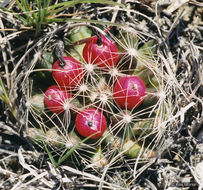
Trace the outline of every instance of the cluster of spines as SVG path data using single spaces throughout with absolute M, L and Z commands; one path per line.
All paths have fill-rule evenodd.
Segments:
M 50 109 L 46 114 L 47 106 L 44 109 L 43 100 L 50 97 L 43 93 L 41 97 L 40 104 L 41 108 L 37 108 L 33 99 L 34 95 L 30 100 L 36 112 L 43 108 L 42 114 L 46 115 L 45 119 L 40 116 L 35 116 L 38 120 L 46 126 L 46 119 L 54 128 L 49 129 L 42 127 L 30 136 L 40 142 L 42 137 L 49 144 L 54 147 L 70 148 L 80 141 L 82 137 L 74 133 L 69 134 L 71 130 L 75 130 L 74 122 L 71 122 L 75 117 L 79 113 L 84 109 L 93 108 L 100 111 L 107 118 L 108 128 L 104 134 L 96 140 L 91 142 L 90 146 L 93 146 L 97 154 L 103 155 L 107 146 L 112 150 L 118 150 L 124 154 L 131 158 L 136 158 L 141 154 L 145 159 L 148 151 L 149 157 L 156 154 L 153 150 L 147 149 L 152 146 L 149 142 L 147 147 L 144 142 L 156 135 L 160 115 L 165 115 L 156 108 L 157 104 L 165 95 L 161 90 L 157 73 L 157 66 L 155 48 L 155 44 L 152 40 L 145 43 L 138 50 L 139 44 L 139 38 L 132 33 L 120 31 L 121 40 L 117 37 L 110 35 L 116 43 L 120 52 L 115 53 L 106 52 L 105 56 L 110 56 L 111 62 L 117 56 L 119 60 L 115 65 L 103 62 L 95 57 L 90 54 L 86 53 L 87 57 L 82 56 L 84 45 L 77 45 L 72 49 L 68 51 L 78 56 L 77 61 L 83 64 L 82 72 L 77 72 L 79 76 L 84 75 L 85 79 L 81 80 L 79 79 L 75 85 L 64 88 L 63 84 L 59 85 L 56 79 L 58 89 L 63 89 L 66 93 L 73 92 L 73 95 L 68 97 L 62 97 L 62 102 L 58 102 L 63 105 L 60 111 L 57 113 L 50 114 Z M 115 101 L 113 89 L 116 82 L 121 78 L 127 76 L 133 76 L 136 75 L 143 80 L 147 87 L 146 94 L 143 94 L 144 102 L 140 102 L 140 106 L 133 105 L 133 107 L 121 106 Z M 70 39 L 74 42 L 74 35 L 78 37 L 80 30 L 75 35 L 73 30 Z M 70 136 L 78 137 L 76 139 L 71 141 Z M 90 43 L 94 43 L 95 37 L 92 37 Z M 96 60 L 98 63 L 92 64 L 90 63 Z M 74 82 L 74 78 L 68 82 Z M 98 46 L 103 45 L 95 43 Z M 81 27 L 83 31 L 85 27 Z M 89 39 L 90 32 L 87 37 Z M 58 68 L 53 71 L 58 71 Z M 101 34 L 100 38 L 104 36 Z M 121 86 L 119 82 L 118 87 Z M 100 145 L 105 144 L 103 147 Z

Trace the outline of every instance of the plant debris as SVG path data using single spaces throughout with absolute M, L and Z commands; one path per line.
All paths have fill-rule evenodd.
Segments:
M 89 1 L 68 2 L 60 1 L 54 4 L 39 4 L 35 1 L 26 1 L 29 5 L 20 6 L 20 1 L 0 1 L 0 143 L 0 189 L 4 190 L 9 189 L 111 189 L 119 190 L 138 189 L 174 189 L 183 190 L 202 189 L 203 185 L 202 177 L 203 149 L 203 76 L 203 3 L 197 0 L 147 1 L 118 0 L 114 1 L 95 2 Z M 63 55 L 72 57 L 83 63 L 82 49 L 91 36 L 98 35 L 99 31 L 106 34 L 117 44 L 121 59 L 120 67 L 123 73 L 113 69 L 108 73 L 106 68 L 97 70 L 87 64 L 86 69 L 89 77 L 80 86 L 79 90 L 73 89 L 74 98 L 71 102 L 72 109 L 62 115 L 49 112 L 43 104 L 43 97 L 46 89 L 55 82 L 51 75 L 53 63 Z M 121 76 L 137 74 L 147 85 L 147 95 L 143 103 L 139 107 L 132 110 L 125 109 L 121 110 L 111 97 L 112 84 Z M 83 138 L 75 130 L 74 121 L 77 113 L 88 104 L 97 107 L 101 106 L 108 123 L 107 129 L 100 139 Z M 83 33 L 76 34 L 81 26 Z M 39 105 L 34 97 L 40 97 Z M 133 136 L 130 132 L 129 128 L 133 130 Z M 62 47 L 61 51 L 54 52 Z M 58 159 L 60 164 L 55 163 Z M 68 5 L 72 2 L 74 6 Z

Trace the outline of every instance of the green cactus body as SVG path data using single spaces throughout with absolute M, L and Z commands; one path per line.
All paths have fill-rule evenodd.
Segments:
M 69 51 L 65 50 L 65 54 L 64 55 L 70 56 L 77 60 L 77 61 L 82 62 L 82 60 L 81 56 L 78 51 L 73 48 L 72 48 L 68 49 L 68 50 Z
M 144 43 L 144 44 L 140 49 L 139 47 L 139 52 L 140 52 L 144 55 L 149 57 L 147 58 L 153 60 L 156 54 L 157 50 L 157 49 L 156 45 L 155 40 L 149 40 L 148 42 Z
M 128 156 L 130 158 L 134 159 L 140 157 L 144 159 L 148 159 L 156 157 L 157 153 L 155 150 L 153 150 L 149 149 L 142 145 L 144 144 L 140 142 L 135 142 L 132 140 L 127 139 L 124 143 L 122 149 L 122 151 L 126 151 L 123 153 Z
M 149 107 L 154 105 L 158 102 L 162 95 L 157 89 L 151 88 L 147 88 L 147 95 L 146 95 L 142 104 L 142 107 L 145 108 L 149 108 Z
M 51 78 L 52 66 L 52 65 L 54 61 L 54 57 L 52 53 L 50 52 L 46 52 L 46 51 L 42 53 L 42 57 L 40 61 L 36 66 L 37 69 L 42 69 L 42 71 L 37 71 L 37 77 L 46 79 L 47 78 Z
M 78 111 L 80 111 L 81 110 L 83 106 L 79 99 L 77 98 L 72 98 L 70 102 L 71 106 L 70 104 L 70 110 L 71 108 L 72 112 L 74 115 L 78 113 Z
M 136 158 L 140 155 L 138 154 L 142 154 L 143 150 L 141 153 L 142 147 L 143 146 L 139 144 L 134 142 L 135 141 L 129 140 L 128 140 L 123 144 L 122 151 L 125 151 L 125 153 L 128 157 L 132 158 Z
M 56 148 L 66 147 L 65 146 L 65 144 L 66 142 L 62 135 L 61 135 L 58 133 L 56 128 L 52 128 L 50 129 L 46 132 L 44 140 L 47 144 L 52 146 Z
M 150 138 L 155 126 L 155 122 L 154 115 L 157 113 L 153 110 L 159 99 L 158 93 L 159 85 L 154 70 L 156 63 L 156 45 L 154 40 L 150 40 L 142 45 L 142 47 L 138 49 L 140 42 L 135 33 L 131 33 L 125 32 L 121 33 L 121 39 L 115 42 L 118 44 L 120 58 L 119 63 L 114 68 L 108 68 L 104 70 L 97 68 L 94 64 L 85 63 L 82 56 L 85 41 L 92 36 L 92 32 L 87 26 L 82 26 L 71 29 L 69 33 L 69 46 L 71 40 L 72 46 L 67 47 L 65 52 L 76 59 L 83 64 L 85 79 L 76 88 L 67 90 L 74 95 L 70 99 L 70 112 L 65 112 L 69 114 L 53 114 L 49 123 L 56 122 L 53 128 L 49 128 L 45 134 L 41 129 L 28 128 L 28 134 L 34 142 L 44 142 L 51 147 L 57 149 L 61 148 L 70 150 L 82 142 L 82 136 L 80 138 L 73 118 L 82 110 L 86 108 L 95 108 L 103 112 L 110 125 L 99 140 L 89 140 L 81 144 L 77 155 L 85 151 L 93 155 L 88 162 L 94 167 L 101 168 L 108 164 L 107 156 L 103 154 L 111 152 L 109 158 L 118 153 L 123 152 L 128 157 L 134 159 L 140 157 L 145 159 L 156 156 L 156 152 L 146 148 L 141 140 Z M 143 95 L 144 101 L 140 106 L 132 109 L 121 107 L 117 104 L 113 96 L 113 86 L 118 81 L 121 76 L 127 76 L 129 75 L 135 75 L 142 79 L 147 87 L 147 93 Z M 32 107 L 36 114 L 40 114 L 45 113 L 44 98 L 44 94 L 35 94 L 29 100 Z M 48 51 L 43 54 L 43 63 L 40 64 L 40 68 L 48 71 L 52 69 L 53 57 Z M 64 122 L 64 118 L 71 120 L 67 127 Z M 120 97 L 127 96 L 121 94 Z M 60 122 L 55 121 L 59 118 Z M 113 73 L 113 69 L 117 71 Z M 92 149 L 96 152 L 92 153 Z M 73 76 L 73 79 L 78 76 Z M 153 113 L 148 113 L 152 110 Z M 47 121 L 46 125 L 49 125 Z M 54 83 L 53 79 L 51 82 Z
M 102 168 L 106 165 L 108 164 L 108 160 L 107 159 L 104 155 L 102 151 L 101 146 L 99 146 L 96 151 L 91 158 L 91 162 L 94 167 L 98 169 Z
M 81 27 L 73 28 L 70 32 L 70 37 L 69 37 L 72 43 L 76 43 L 78 41 L 91 37 L 92 33 L 92 31 L 86 26 L 79 26 Z M 80 44 L 82 45 L 75 45 L 74 48 L 80 55 L 82 55 L 83 49 L 85 44 Z
M 118 36 L 119 39 L 118 48 L 120 52 L 126 52 L 126 50 L 128 50 L 130 48 L 138 49 L 138 41 L 137 34 L 133 31 L 126 31 L 122 30 L 122 32 L 121 30 Z
M 33 81 L 33 86 L 37 92 L 39 89 L 44 90 L 48 87 L 47 86 L 51 85 L 54 81 L 52 77 L 52 65 L 54 61 L 54 57 L 52 53 L 50 52 L 45 51 L 44 53 L 43 51 L 41 58 L 37 64 L 36 65 L 34 71 L 30 76 Z
M 68 133 L 68 137 L 66 143 L 66 148 L 70 149 L 81 142 L 82 140 L 74 131 L 73 129 L 72 131 Z M 82 144 L 81 146 L 83 146 Z
M 144 45 L 140 48 L 138 49 L 137 54 L 137 65 L 133 73 L 135 75 L 139 75 L 139 77 L 143 78 L 143 79 L 147 84 L 147 81 L 153 77 L 153 72 L 148 68 L 155 68 L 156 66 L 155 57 L 156 59 L 156 52 L 157 50 L 156 45 L 154 40 L 149 40 L 148 42 L 144 43 Z
M 122 73 L 127 74 L 132 74 L 134 71 L 137 65 L 137 58 L 138 44 L 138 39 L 136 33 L 123 31 L 121 33 L 120 31 L 118 47 L 120 54 L 120 59 L 118 63 L 118 66 Z
M 29 99 L 29 103 L 33 109 L 36 114 L 43 114 L 45 108 L 44 101 L 44 94 L 40 93 L 42 94 L 36 94 L 30 97 L 32 98 Z
M 41 129 L 28 127 L 27 129 L 26 127 L 26 133 L 30 140 L 34 142 L 35 143 L 42 143 L 42 139 L 45 137 L 45 134 L 43 130 Z
M 115 150 L 113 151 L 117 150 L 120 150 L 122 146 L 122 138 L 118 136 L 113 136 L 115 135 L 111 134 L 107 129 L 103 135 L 104 139 L 104 143 L 108 145 L 110 148 L 111 149 Z
M 41 68 L 48 69 L 49 72 L 52 72 L 52 64 L 54 61 L 54 57 L 52 53 L 50 52 L 44 52 L 42 55 L 42 60 L 39 66 Z
M 131 123 L 131 127 L 134 135 L 137 135 L 142 136 L 147 135 L 151 133 L 153 129 L 153 125 L 154 121 L 153 119 L 151 120 L 144 120 L 133 123 Z

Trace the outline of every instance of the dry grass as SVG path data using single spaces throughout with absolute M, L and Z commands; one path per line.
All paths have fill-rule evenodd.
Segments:
M 54 23 L 46 25 L 42 29 L 42 33 L 36 37 L 33 28 L 24 26 L 10 13 L 0 10 L 0 74 L 2 81 L 0 89 L 0 137 L 1 142 L 0 149 L 0 189 L 113 189 L 117 190 L 126 189 L 201 189 L 203 185 L 201 167 L 203 156 L 202 150 L 203 138 L 202 120 L 203 108 L 203 83 L 202 78 L 203 70 L 202 61 L 203 47 L 202 40 L 203 36 L 202 3 L 197 1 L 184 1 L 176 7 L 176 5 L 162 2 L 131 1 L 125 0 L 126 8 L 115 6 L 97 6 L 97 8 L 92 4 L 84 4 L 65 10 L 60 14 L 76 19 L 82 19 L 107 20 L 121 25 L 113 28 L 106 25 L 70 22 L 66 23 Z M 84 81 L 83 87 L 75 93 L 72 101 L 77 98 L 82 99 L 82 108 L 91 106 L 97 108 L 107 116 L 109 121 L 109 128 L 103 137 L 97 140 L 88 140 L 72 153 L 70 157 L 57 168 L 53 167 L 41 139 L 41 137 L 56 161 L 81 140 L 74 132 L 74 117 L 71 110 L 67 109 L 63 115 L 52 114 L 45 108 L 40 115 L 30 103 L 34 90 L 43 95 L 47 86 L 54 81 L 37 81 L 35 75 L 41 72 L 48 73 L 49 69 L 37 68 L 38 64 L 43 61 L 44 52 L 49 52 L 54 55 L 54 46 L 65 30 L 65 36 L 71 29 L 82 25 L 101 31 L 100 27 L 110 31 L 107 32 L 122 50 L 126 63 L 132 63 L 136 58 L 138 67 L 136 72 L 146 79 L 146 75 L 150 74 L 155 78 L 148 80 L 148 85 L 154 88 L 154 92 L 148 90 L 146 95 L 157 99 L 156 103 L 142 109 L 134 111 L 121 110 L 113 101 L 111 95 L 113 82 L 125 74 L 126 70 L 122 64 L 109 71 L 104 70 L 84 70 L 89 79 Z M 142 55 L 138 48 L 150 40 L 154 40 L 157 53 L 152 55 Z M 128 151 L 124 148 L 127 138 L 132 140 L 131 148 L 138 142 L 142 142 L 140 146 L 140 150 L 136 158 L 130 158 Z M 132 127 L 128 123 L 135 125 L 139 123 L 150 122 L 150 132 L 144 132 L 138 135 L 132 134 Z M 104 74 L 110 75 L 109 81 L 96 81 Z M 81 109 L 73 104 L 71 108 L 77 114 Z M 140 74 L 139 68 L 146 67 L 148 73 Z M 7 6 L 12 10 L 16 5 L 11 2 Z M 96 151 L 97 155 L 93 163 L 91 157 Z M 91 103 L 87 103 L 87 98 L 94 99 Z M 118 122 L 113 124 L 115 118 L 119 118 Z M 135 130 L 140 131 L 139 127 Z

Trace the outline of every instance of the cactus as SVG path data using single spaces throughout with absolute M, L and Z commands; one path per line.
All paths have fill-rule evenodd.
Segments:
M 81 27 L 73 28 L 70 32 L 69 40 L 70 38 L 70 40 L 73 44 L 79 42 L 77 41 L 83 40 L 87 38 L 91 37 L 92 33 L 92 31 L 86 26 L 79 26 Z M 85 45 L 85 43 L 82 44 L 74 45 L 74 49 L 81 55 L 82 55 L 83 49 Z
M 99 146 L 96 151 L 96 152 L 93 153 L 93 157 L 92 155 L 90 162 L 91 161 L 92 166 L 97 169 L 100 169 L 104 167 L 108 164 L 108 160 L 107 159 L 102 151 L 102 150 L 101 146 Z
M 30 140 L 34 142 L 35 143 L 41 143 L 43 138 L 45 137 L 45 135 L 44 131 L 38 128 L 36 128 L 30 127 L 26 129 L 26 133 Z
M 65 146 L 66 142 L 64 138 L 59 134 L 58 133 L 57 129 L 55 128 L 50 128 L 46 133 L 44 138 L 45 138 L 47 144 L 51 145 L 53 147 L 60 148 Z
M 131 140 L 127 140 L 124 144 L 122 148 L 122 151 L 125 151 L 125 154 L 131 158 L 136 158 L 140 155 L 138 154 L 142 154 L 141 149 L 142 151 L 142 145 L 139 144 L 134 142 Z
M 86 27 L 80 27 L 69 30 L 69 39 L 73 45 L 70 49 L 66 49 L 70 56 L 76 57 L 77 63 L 80 67 L 80 72 L 75 68 L 71 69 L 71 65 L 67 59 L 67 67 L 70 67 L 71 76 L 66 76 L 63 71 L 64 65 L 61 70 L 54 68 L 54 72 L 58 72 L 60 76 L 63 75 L 63 82 L 56 80 L 59 89 L 71 94 L 68 98 L 70 112 L 66 111 L 60 101 L 60 97 L 56 98 L 56 103 L 61 106 L 59 111 L 53 111 L 52 106 L 47 106 L 48 110 L 44 110 L 44 103 L 40 94 L 35 97 L 40 97 L 38 101 L 34 96 L 33 99 L 34 103 L 32 104 L 37 111 L 34 113 L 38 114 L 43 112 L 50 123 L 54 124 L 54 128 L 46 127 L 45 132 L 42 134 L 37 130 L 33 137 L 38 143 L 42 137 L 45 143 L 54 148 L 70 149 L 76 145 L 86 137 L 93 135 L 85 142 L 86 146 L 81 146 L 80 149 L 88 152 L 88 147 L 94 149 L 92 157 L 89 161 L 94 168 L 102 168 L 113 159 L 110 154 L 124 154 L 128 158 L 138 159 L 136 158 L 148 159 L 156 156 L 156 150 L 150 149 L 152 145 L 148 143 L 144 144 L 143 139 L 147 142 L 150 138 L 154 138 L 157 133 L 159 126 L 158 121 L 163 121 L 163 119 L 157 119 L 162 116 L 167 117 L 167 105 L 158 104 L 165 101 L 161 91 L 165 82 L 161 82 L 162 75 L 158 73 L 156 58 L 156 44 L 154 40 L 150 40 L 146 42 L 140 47 L 140 40 L 134 33 L 128 32 L 122 32 L 117 36 L 111 35 L 110 41 L 113 45 L 113 50 L 107 48 L 109 52 L 101 53 L 104 41 L 109 41 L 108 31 L 96 36 L 97 41 L 95 42 L 90 29 Z M 80 122 L 81 113 L 86 110 L 92 110 L 99 113 L 105 118 L 105 122 L 100 122 L 96 119 L 94 124 L 88 120 L 88 116 L 84 116 Z M 101 52 L 91 57 L 91 49 L 89 46 L 94 46 L 96 52 Z M 98 135 L 94 135 L 94 126 L 97 126 Z M 132 79 L 140 83 L 131 85 L 132 81 L 126 79 Z M 67 97 L 63 94 L 62 102 L 66 102 Z M 42 118 L 41 122 L 46 126 L 46 121 Z M 79 53 L 82 58 L 77 58 Z M 93 112 L 92 118 L 96 117 Z M 89 49 L 84 49 L 87 45 Z M 142 88 L 138 89 L 139 84 Z M 78 77 L 82 79 L 77 81 Z M 74 85 L 71 85 L 75 79 Z M 121 86 L 125 83 L 125 87 Z M 89 42 L 93 39 L 94 42 Z M 98 46 L 101 49 L 97 50 Z M 105 57 L 106 60 L 101 60 Z M 87 42 L 86 46 L 84 42 Z
M 42 94 L 36 94 L 30 97 L 30 100 L 29 98 L 28 102 L 33 109 L 36 114 L 43 114 L 45 108 L 44 101 L 44 94 L 40 93 Z

